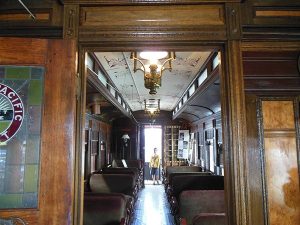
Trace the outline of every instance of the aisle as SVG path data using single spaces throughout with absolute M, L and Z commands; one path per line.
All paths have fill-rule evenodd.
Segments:
M 171 213 L 169 205 L 164 189 L 164 185 L 158 185 L 146 184 L 144 189 L 141 190 L 139 194 L 138 199 L 135 205 L 135 208 L 131 225 L 175 225 L 173 217 Z

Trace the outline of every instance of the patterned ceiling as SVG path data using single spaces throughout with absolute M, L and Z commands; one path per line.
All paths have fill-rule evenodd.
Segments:
M 133 72 L 133 60 L 130 59 L 130 52 L 96 52 L 95 54 L 106 71 L 118 89 L 133 111 L 144 110 L 144 100 L 153 98 L 160 99 L 160 106 L 161 110 L 171 111 L 175 106 L 178 101 L 195 77 L 210 54 L 212 52 L 176 52 L 176 59 L 172 63 L 172 71 L 164 71 L 162 77 L 161 87 L 157 90 L 157 94 L 153 95 L 149 95 L 149 90 L 144 87 L 143 71 Z

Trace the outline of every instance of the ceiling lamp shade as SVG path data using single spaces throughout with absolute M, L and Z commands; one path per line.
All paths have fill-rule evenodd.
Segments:
M 159 114 L 160 110 L 160 99 L 147 99 L 149 100 L 144 100 L 145 108 L 145 113 L 147 113 L 148 114 L 150 118 L 152 118 L 156 115 Z
M 139 54 L 139 58 L 137 52 L 132 52 L 131 55 L 131 59 L 134 60 L 134 66 L 133 71 L 135 72 L 139 70 L 143 72 L 144 76 L 144 84 L 145 88 L 150 89 L 149 94 L 153 95 L 157 93 L 156 89 L 160 87 L 161 85 L 161 79 L 163 71 L 167 70 L 172 71 L 172 66 L 171 62 L 175 59 L 175 52 L 140 52 Z M 158 61 L 162 59 L 166 60 L 162 64 Z M 140 68 L 137 67 L 139 62 L 139 64 L 142 64 Z M 168 62 L 168 66 L 166 68 L 165 66 Z

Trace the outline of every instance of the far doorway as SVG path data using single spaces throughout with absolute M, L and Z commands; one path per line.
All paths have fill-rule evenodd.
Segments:
M 144 130 L 145 140 L 145 166 L 144 170 L 145 174 L 145 184 L 147 184 L 147 179 L 148 181 L 152 180 L 150 173 L 150 169 L 149 164 L 151 157 L 154 152 L 154 148 L 157 148 L 157 153 L 159 156 L 160 160 L 159 179 L 161 179 L 162 152 L 162 127 L 159 125 L 146 125 Z

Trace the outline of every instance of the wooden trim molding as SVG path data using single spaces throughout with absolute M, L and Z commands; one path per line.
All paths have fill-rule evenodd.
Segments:
M 0 14 L 0 20 L 1 22 L 6 21 L 15 21 L 13 22 L 20 21 L 32 21 L 32 19 L 28 13 L 9 13 L 7 14 Z M 50 12 L 46 12 L 42 13 L 36 13 L 34 14 L 36 19 L 34 20 L 39 21 L 49 21 L 51 17 L 51 16 Z
M 165 4 L 177 5 L 182 4 L 190 4 L 217 3 L 227 3 L 231 2 L 240 3 L 244 1 L 242 0 L 64 0 L 65 5 L 66 4 L 70 4 L 91 5 L 135 5 L 154 4 L 152 5 Z
M 242 51 L 300 51 L 300 43 L 299 41 L 295 42 L 291 41 L 284 41 L 280 40 L 282 41 L 270 42 L 272 41 L 243 41 L 242 44 Z
M 226 15 L 227 23 L 226 21 L 227 27 L 227 35 L 228 39 L 240 39 L 241 37 L 241 21 L 240 17 L 241 13 L 240 4 L 232 3 L 227 3 L 226 6 Z
M 259 9 L 255 10 L 255 16 L 260 17 L 300 17 L 300 11 L 290 10 L 266 10 Z
M 268 138 L 269 137 L 294 137 L 296 136 L 295 129 L 278 129 L 274 130 L 270 129 L 265 129 L 264 132 L 264 137 Z
M 79 6 L 77 5 L 65 5 L 64 10 L 64 22 L 63 31 L 63 35 L 65 39 L 76 39 L 78 35 L 78 29 L 79 11 Z
M 249 225 L 249 214 L 251 209 L 247 209 L 248 203 L 247 188 L 248 184 L 247 169 L 248 171 L 247 162 L 246 139 L 246 113 L 243 80 L 242 60 L 241 51 L 241 41 L 233 40 L 227 42 L 224 61 L 226 60 L 226 70 L 221 73 L 226 76 L 221 76 L 221 90 L 222 115 L 224 139 L 223 141 L 227 154 L 224 159 L 225 175 L 225 190 L 227 190 L 227 211 L 230 216 L 228 219 L 227 224 L 243 225 Z

